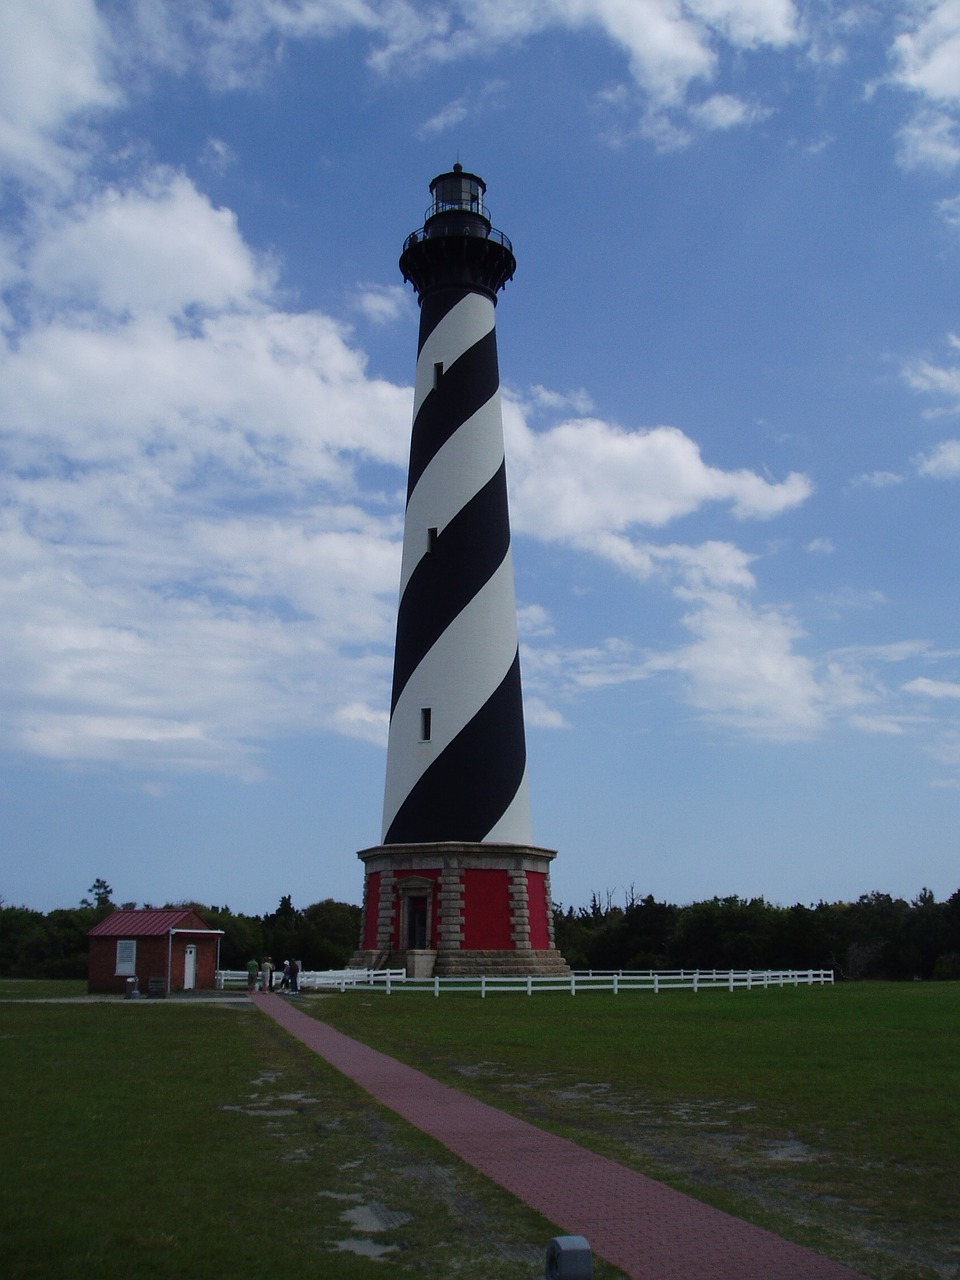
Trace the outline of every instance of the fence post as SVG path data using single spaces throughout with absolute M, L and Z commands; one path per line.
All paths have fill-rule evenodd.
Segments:
M 440 980 L 438 975 L 434 975 L 434 994 L 438 999 L 440 992 Z
M 485 998 L 486 994 L 486 976 L 481 974 L 481 998 Z
M 734 971 L 730 969 L 728 976 L 728 990 L 732 993 L 734 990 Z
M 619 974 L 615 974 L 613 980 L 613 993 L 618 996 L 619 993 Z
M 694 993 L 698 992 L 699 975 L 699 971 L 695 970 L 693 976 L 693 986 L 692 988 Z

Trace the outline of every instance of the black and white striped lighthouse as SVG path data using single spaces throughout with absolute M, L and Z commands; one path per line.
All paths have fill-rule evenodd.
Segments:
M 422 228 L 408 236 L 398 265 L 417 292 L 421 309 L 381 844 L 360 854 L 366 869 L 360 964 L 399 963 L 420 974 L 488 971 L 534 973 L 566 968 L 553 943 L 549 866 L 555 852 L 532 846 L 522 699 L 495 328 L 496 296 L 516 270 L 511 242 L 491 225 L 484 202 L 485 182 L 457 165 L 430 183 L 432 200 Z

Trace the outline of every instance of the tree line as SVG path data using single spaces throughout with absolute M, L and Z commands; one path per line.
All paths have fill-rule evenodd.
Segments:
M 611 894 L 593 895 L 588 908 L 555 910 L 556 944 L 574 969 L 677 969 L 682 968 L 831 969 L 839 979 L 960 979 L 960 889 L 944 902 L 937 902 L 931 890 L 924 889 L 910 902 L 878 891 L 862 895 L 855 901 L 781 907 L 759 898 L 717 897 L 681 907 L 627 891 L 625 906 L 614 905 Z
M 327 899 L 298 910 L 288 895 L 282 897 L 276 910 L 261 917 L 232 912 L 230 907 L 183 901 L 161 905 L 195 910 L 211 928 L 223 930 L 219 960 L 224 969 L 244 969 L 249 959 L 271 956 L 275 962 L 296 957 L 306 969 L 342 968 L 359 945 L 360 907 Z M 113 903 L 111 886 L 99 878 L 77 907 L 57 909 L 47 913 L 0 902 L 0 977 L 83 978 L 87 977 L 87 931 L 117 908 L 135 909 L 136 902 Z
M 556 945 L 574 969 L 830 968 L 840 979 L 960 979 L 960 890 L 940 903 L 927 888 L 911 901 L 877 892 L 861 895 L 856 901 L 782 907 L 759 898 L 719 897 L 680 906 L 640 896 L 630 889 L 622 906 L 614 903 L 612 893 L 593 894 L 587 907 L 554 908 Z M 306 969 L 343 968 L 359 944 L 360 907 L 327 899 L 299 909 L 286 894 L 273 912 L 260 916 L 232 912 L 229 907 L 188 902 L 164 904 L 194 909 L 213 928 L 222 930 L 221 967 L 243 969 L 250 958 L 299 959 Z M 98 878 L 78 906 L 45 913 L 0 902 L 0 977 L 84 978 L 87 971 L 87 931 L 118 906 L 130 909 L 137 903 L 114 904 L 110 885 Z

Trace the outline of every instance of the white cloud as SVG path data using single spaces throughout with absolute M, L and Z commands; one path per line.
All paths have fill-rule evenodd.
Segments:
M 770 114 L 769 110 L 747 102 L 733 95 L 727 94 L 715 94 L 690 109 L 690 117 L 703 128 L 711 130 L 724 130 L 755 122 L 767 118 Z
M 594 690 L 654 679 L 672 678 L 677 684 L 679 696 L 712 723 L 767 740 L 789 740 L 814 736 L 836 715 L 848 716 L 874 700 L 860 675 L 835 661 L 819 672 L 814 661 L 797 651 L 804 632 L 785 608 L 756 606 L 746 596 L 757 585 L 748 565 L 751 557 L 729 544 L 706 543 L 701 546 L 644 546 L 648 570 L 667 583 L 684 610 L 681 621 L 693 639 L 670 650 L 641 653 L 631 640 L 614 637 L 592 647 L 568 649 L 548 643 L 524 648 L 524 677 L 528 688 L 543 696 L 557 688 L 570 697 Z
M 903 685 L 905 691 L 936 699 L 960 699 L 960 683 L 949 681 L 936 680 L 925 677 L 919 677 L 908 682 Z
M 822 603 L 838 613 L 853 610 L 869 610 L 888 603 L 887 597 L 882 592 L 875 589 L 845 586 L 818 596 Z
M 538 604 L 526 604 L 520 603 L 517 607 L 517 619 L 519 634 L 524 638 L 540 637 L 554 634 L 554 624 L 548 610 Z
M 84 159 L 83 153 L 64 147 L 62 134 L 67 126 L 81 123 L 92 115 L 119 102 L 119 94 L 107 70 L 111 43 L 93 0 L 5 0 L 0 7 L 0 163 L 23 179 L 64 181 Z
M 916 13 L 915 25 L 900 34 L 893 43 L 892 52 L 896 78 L 901 84 L 934 101 L 960 104 L 960 0 L 928 0 L 928 2 L 905 6 L 902 14 L 909 20 Z
M 742 49 L 763 45 L 782 47 L 796 42 L 799 37 L 797 12 L 791 0 L 687 0 L 690 11 L 715 30 L 724 34 L 734 44 Z
M 854 477 L 850 483 L 853 487 L 866 486 L 876 488 L 886 488 L 902 483 L 904 477 L 899 474 L 884 470 L 879 470 Z
M 63 149 L 56 135 L 66 124 L 118 103 L 113 68 L 162 69 L 177 75 L 197 70 L 216 91 L 255 86 L 276 64 L 290 41 L 330 40 L 352 30 L 365 32 L 371 41 L 370 66 L 381 73 L 484 55 L 555 29 L 599 32 L 624 55 L 633 81 L 650 109 L 641 111 L 640 134 L 657 134 L 659 147 L 682 145 L 683 127 L 672 121 L 667 141 L 664 108 L 681 108 L 692 85 L 709 85 L 717 78 L 721 50 L 785 49 L 804 38 L 793 0 L 454 0 L 442 6 L 422 0 L 250 0 L 96 7 L 92 0 L 10 0 L 4 9 L 8 31 L 0 27 L 0 49 L 11 50 L 6 65 L 0 56 L 0 136 L 0 153 L 45 173 L 60 172 L 81 157 Z M 444 133 L 488 102 L 499 83 L 449 101 L 420 126 L 421 138 Z M 698 107 L 701 126 L 724 129 L 757 118 L 760 110 L 719 93 Z M 231 159 L 222 142 L 211 140 L 204 161 L 220 170 Z
M 522 656 L 523 676 L 527 702 L 546 693 L 561 691 L 565 697 L 592 690 L 612 687 L 649 678 L 650 672 L 644 659 L 629 640 L 613 637 L 594 645 L 575 648 L 559 646 L 525 646 Z
M 386 285 L 368 284 L 360 287 L 352 299 L 353 306 L 370 321 L 377 325 L 382 325 L 394 322 L 403 316 L 414 314 L 413 294 L 403 285 Z
M 377 25 L 380 43 L 371 56 L 371 65 L 382 71 L 422 61 L 444 62 L 492 51 L 505 44 L 516 43 L 555 27 L 574 31 L 597 29 L 625 53 L 635 83 L 659 106 L 681 102 L 690 84 L 710 80 L 716 75 L 717 55 L 713 43 L 725 42 L 742 51 L 761 47 L 784 48 L 800 39 L 796 10 L 789 0 L 667 0 L 461 0 L 440 7 L 401 0 L 367 9 L 367 18 Z M 443 111 L 433 118 L 438 129 L 446 126 L 447 119 Z M 459 113 L 459 101 L 449 108 Z
M 917 359 L 907 362 L 902 374 L 907 382 L 915 391 L 944 398 L 954 403 L 952 407 L 960 408 L 960 364 L 937 364 L 929 360 Z M 951 333 L 947 339 L 948 345 L 955 351 L 960 352 L 960 336 Z
M 578 414 L 588 414 L 595 408 L 590 394 L 582 387 L 564 394 L 537 384 L 530 389 L 530 397 L 522 402 L 527 410 L 537 412 L 572 411 Z
M 876 716 L 853 714 L 850 719 L 851 727 L 867 733 L 891 736 L 901 736 L 907 731 L 908 725 L 902 717 L 880 715 Z
M 332 727 L 347 736 L 369 741 L 378 746 L 386 746 L 389 727 L 389 716 L 385 707 L 375 708 L 364 702 L 353 702 L 337 709 L 332 718 Z
M 643 431 L 627 431 L 598 419 L 573 419 L 540 433 L 529 431 L 518 415 L 507 415 L 506 424 L 510 434 L 510 470 L 515 526 L 541 537 L 578 542 L 642 525 L 659 527 L 710 502 L 728 502 L 737 518 L 767 518 L 800 505 L 812 492 L 808 478 L 794 472 L 782 482 L 773 484 L 750 470 L 724 471 L 704 463 L 697 445 L 676 428 L 662 426 Z
M 898 133 L 898 162 L 906 169 L 926 168 L 938 173 L 949 173 L 960 164 L 960 125 L 955 114 L 960 104 L 960 0 L 928 0 L 924 3 L 904 6 L 902 18 L 909 25 L 893 42 L 890 52 L 894 82 L 917 96 L 924 104 Z
M 370 377 L 345 328 L 324 314 L 284 312 L 274 294 L 274 268 L 249 251 L 229 210 L 215 209 L 184 175 L 159 170 L 126 187 L 106 189 L 67 209 L 37 212 L 20 253 L 21 325 L 0 350 L 0 442 L 5 464 L 0 495 L 0 641 L 6 657 L 0 682 L 5 746 L 55 758 L 122 763 L 144 769 L 224 769 L 253 777 L 258 766 L 252 742 L 280 733 L 320 727 L 382 743 L 393 628 L 401 520 L 399 507 L 364 488 L 361 471 L 367 461 L 394 469 L 400 487 L 408 440 L 411 390 Z M 567 539 L 634 573 L 679 577 L 694 588 L 750 589 L 750 557 L 728 543 L 633 545 L 627 533 L 634 525 L 661 525 L 708 502 L 728 503 L 737 517 L 773 515 L 804 500 L 810 485 L 800 476 L 775 485 L 749 471 L 727 472 L 704 465 L 696 445 L 675 428 L 629 433 L 594 418 L 567 422 L 538 435 L 528 429 L 520 405 L 507 403 L 520 486 L 519 525 L 539 537 Z M 648 676 L 644 663 L 615 643 L 578 656 L 572 684 L 587 688 Z M 362 290 L 358 304 L 375 319 L 388 319 L 403 302 L 400 287 Z M 547 611 L 532 603 L 520 615 L 528 641 L 543 642 L 553 628 Z M 545 728 L 566 724 L 549 699 L 549 684 L 530 692 L 532 715 Z M 584 391 L 560 396 L 539 387 L 532 401 L 546 412 L 590 403 Z M 540 470 L 551 503 L 568 494 L 548 521 L 529 470 Z
M 652 659 L 650 669 L 680 673 L 686 680 L 686 699 L 710 719 L 764 738 L 786 739 L 810 736 L 824 725 L 824 696 L 817 682 L 812 661 L 793 650 L 803 633 L 796 622 L 781 610 L 773 608 L 758 609 L 729 592 L 677 589 L 678 596 L 692 604 L 683 621 L 696 638 L 690 644 Z
M 231 147 L 223 139 L 211 137 L 206 142 L 199 156 L 199 162 L 202 166 L 211 170 L 221 176 L 237 163 L 238 157 Z
M 417 136 L 422 139 L 433 137 L 445 132 L 461 123 L 468 116 L 468 107 L 465 98 L 462 97 L 448 103 L 419 127 L 417 131 Z
M 380 744 L 384 738 L 400 537 L 400 506 L 365 484 L 365 463 L 401 483 L 409 430 L 411 390 L 372 377 L 347 327 L 321 312 L 291 313 L 277 292 L 277 266 L 249 249 L 230 210 L 216 208 L 184 174 L 159 170 L 98 191 L 92 178 L 76 201 L 34 201 L 22 240 L 0 250 L 0 278 L 18 283 L 18 329 L 0 349 L 0 637 L 3 744 L 54 758 L 256 773 L 256 740 L 297 730 L 325 728 Z M 588 392 L 539 388 L 505 406 L 516 531 L 586 550 L 638 579 L 657 579 L 675 592 L 690 639 L 672 652 L 644 653 L 620 637 L 564 651 L 545 607 L 526 603 L 519 614 L 531 726 L 565 728 L 557 697 L 658 677 L 678 682 L 686 700 L 712 721 L 765 737 L 803 737 L 841 713 L 885 733 L 896 722 L 853 660 L 820 668 L 802 652 L 804 632 L 788 607 L 756 604 L 755 557 L 725 539 L 658 544 L 640 536 L 712 505 L 740 520 L 769 518 L 798 507 L 813 490 L 803 474 L 775 482 L 752 470 L 711 467 L 694 441 L 672 425 L 629 431 L 595 416 Z M 135 6 L 126 17 L 149 36 L 128 55 L 177 70 L 201 66 L 216 87 L 247 83 L 289 39 L 325 38 L 354 26 L 381 41 L 376 64 L 466 56 L 555 27 L 602 32 L 624 52 L 647 107 L 642 128 L 686 137 L 686 94 L 716 80 L 722 49 L 784 48 L 800 39 L 795 9 L 782 0 L 486 0 L 443 6 L 352 0 L 229 0 L 225 5 Z M 70 175 L 85 163 L 86 151 L 64 149 L 68 127 L 120 101 L 110 81 L 100 11 L 80 0 L 7 8 L 30 38 L 37 85 L 0 88 L 0 152 L 18 171 Z M 761 110 L 730 94 L 713 93 L 693 113 L 701 127 L 726 128 L 757 118 Z M 413 304 L 400 286 L 361 287 L 353 305 L 375 323 L 387 323 Z M 432 133 L 494 96 L 495 84 L 434 116 Z M 912 376 L 945 391 L 955 371 L 928 365 Z M 211 139 L 201 162 L 222 169 L 232 158 L 225 143 Z M 579 414 L 535 433 L 524 416 Z
M 274 285 L 270 265 L 256 259 L 241 238 L 233 211 L 214 208 L 184 175 L 160 172 L 148 176 L 137 188 L 125 190 L 108 189 L 84 205 L 74 205 L 68 215 L 52 216 L 27 264 L 33 288 L 47 300 L 90 309 L 103 308 L 115 313 L 143 313 L 149 310 L 171 315 L 190 307 L 220 310 L 268 297 Z
M 951 479 L 960 477 L 960 440 L 946 440 L 927 453 L 919 455 L 914 461 L 919 474 L 937 479 Z
M 381 742 L 383 717 L 362 712 L 374 693 L 386 707 L 399 555 L 400 514 L 368 493 L 360 506 L 358 470 L 368 459 L 397 469 L 398 488 L 409 426 L 410 390 L 367 377 L 363 355 L 349 344 L 344 328 L 320 313 L 292 314 L 275 305 L 272 272 L 244 245 L 232 213 L 214 209 L 182 175 L 153 174 L 134 189 L 105 191 L 64 215 L 37 216 L 21 259 L 22 326 L 0 350 L 0 640 L 5 656 L 0 678 L 4 746 L 61 759 L 122 762 L 137 767 L 229 770 L 249 777 L 257 769 L 253 738 L 324 727 Z
M 551 730 L 567 729 L 571 726 L 561 712 L 550 706 L 542 699 L 537 697 L 529 697 L 524 699 L 524 719 L 527 727 Z
M 466 119 L 475 117 L 501 105 L 506 82 L 498 78 L 484 82 L 478 89 L 471 89 L 446 104 L 417 128 L 416 135 L 420 140 L 427 140 L 456 127 Z
M 923 110 L 916 113 L 902 126 L 897 135 L 897 161 L 905 170 L 926 169 L 945 174 L 953 171 L 960 162 L 960 127 L 955 119 L 942 110 Z
M 197 67 L 214 89 L 224 91 L 255 85 L 282 55 L 285 42 L 295 40 L 328 39 L 355 28 L 374 32 L 388 19 L 393 0 L 259 0 L 192 0 L 188 3 L 163 4 L 147 1 L 109 13 L 127 60 L 159 66 L 180 75 Z M 399 0 L 398 15 L 406 6 Z

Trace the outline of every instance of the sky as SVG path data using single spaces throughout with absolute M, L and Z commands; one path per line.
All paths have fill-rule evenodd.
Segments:
M 416 299 L 396 267 L 404 238 L 422 224 L 431 178 L 459 161 L 485 179 L 493 224 L 511 238 L 519 267 L 498 302 L 497 322 L 535 843 L 554 850 L 553 895 L 564 907 L 634 893 L 679 903 L 732 894 L 783 903 L 851 900 L 866 892 L 947 897 L 960 887 L 960 417 L 960 0 L 4 0 L 0 31 L 0 899 L 42 910 L 75 905 L 102 876 L 120 903 L 196 900 L 254 914 L 328 898 L 360 902 L 363 849 L 378 844 L 418 317 Z

